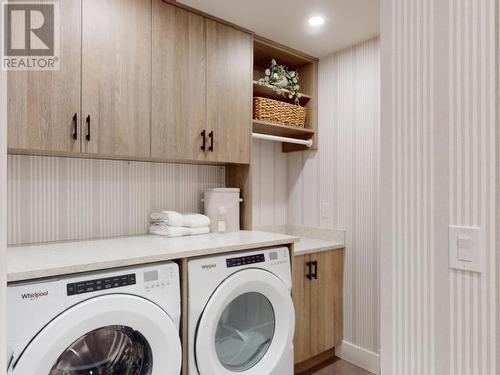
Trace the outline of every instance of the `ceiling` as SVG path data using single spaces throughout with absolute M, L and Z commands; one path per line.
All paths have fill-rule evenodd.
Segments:
M 288 46 L 310 54 L 318 58 L 379 35 L 379 0 L 234 0 L 176 0 L 179 2 L 253 31 L 257 34 Z M 325 18 L 324 24 L 316 28 L 312 27 L 307 23 L 310 16 L 320 15 Z

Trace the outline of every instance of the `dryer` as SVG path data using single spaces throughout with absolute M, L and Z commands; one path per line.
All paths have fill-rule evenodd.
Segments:
M 7 317 L 8 323 L 7 336 L 9 352 L 8 375 L 112 374 L 135 375 L 180 375 L 182 354 L 179 336 L 180 303 L 179 273 L 177 264 L 169 263 L 119 269 L 39 281 L 11 284 L 7 291 Z
M 295 316 L 291 292 L 292 283 L 290 258 L 288 247 L 255 250 L 247 253 L 228 254 L 188 260 L 188 375 L 293 375 L 293 339 L 295 323 Z

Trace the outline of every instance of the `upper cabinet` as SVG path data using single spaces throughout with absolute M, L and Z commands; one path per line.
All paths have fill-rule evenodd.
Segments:
M 153 158 L 232 163 L 250 163 L 251 132 L 252 68 L 252 35 L 158 0 L 153 0 L 153 67 L 152 130 L 151 150 Z
M 140 160 L 191 161 L 210 163 L 250 164 L 252 114 L 253 34 L 161 0 L 74 0 L 61 2 L 60 7 L 61 23 L 60 70 L 49 72 L 8 72 L 9 108 L 9 152 L 14 153 L 29 153 Z
M 83 152 L 104 155 L 146 158 L 150 155 L 151 83 L 151 0 L 83 0 L 82 30 L 82 113 L 84 117 L 83 134 Z
M 202 134 L 205 128 L 206 118 L 206 68 L 205 19 L 201 16 L 166 3 L 161 0 L 153 0 L 153 32 L 152 69 L 153 73 L 152 94 L 151 156 L 158 159 L 205 160 L 205 154 L 202 148 L 203 139 Z
M 54 71 L 9 71 L 7 77 L 8 95 L 8 144 L 10 149 L 27 150 L 35 152 L 80 152 L 80 118 L 81 34 L 81 1 L 64 1 L 59 3 L 61 15 L 60 22 L 60 70 Z
M 253 37 L 247 33 L 211 20 L 207 20 L 206 34 L 207 54 L 207 123 L 206 128 L 209 139 L 209 147 L 214 148 L 208 156 L 211 161 L 237 163 L 249 163 L 250 159 L 252 111 Z

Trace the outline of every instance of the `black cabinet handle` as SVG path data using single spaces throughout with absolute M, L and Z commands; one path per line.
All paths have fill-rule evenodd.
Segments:
M 316 279 L 317 281 L 318 277 L 318 261 L 315 261 L 311 262 L 313 267 L 313 271 L 311 277 L 312 278 Z
M 91 122 L 90 115 L 87 115 L 86 121 L 87 127 L 86 141 L 90 141 L 91 137 Z
M 206 131 L 204 130 L 201 132 L 202 142 L 201 150 L 204 151 L 206 150 Z
M 306 265 L 308 268 L 308 272 L 306 276 L 306 277 L 308 280 L 312 280 L 312 262 L 307 262 Z
M 212 130 L 209 134 L 210 141 L 210 145 L 208 149 L 211 152 L 213 152 L 214 148 L 214 133 Z
M 78 117 L 76 112 L 73 116 L 73 132 L 72 136 L 74 140 L 77 140 L 78 138 Z

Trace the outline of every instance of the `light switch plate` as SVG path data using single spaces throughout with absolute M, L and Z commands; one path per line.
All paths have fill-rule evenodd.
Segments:
M 450 267 L 459 270 L 482 273 L 484 266 L 484 250 L 481 237 L 481 229 L 478 227 L 449 226 L 449 257 Z

